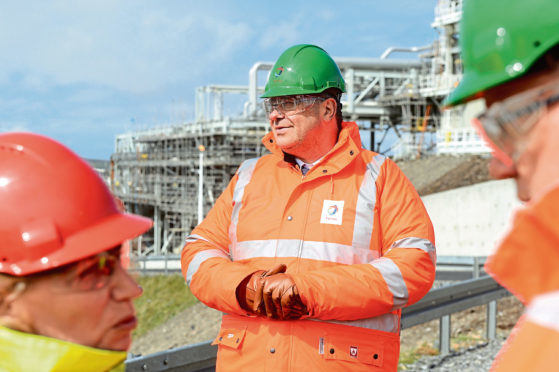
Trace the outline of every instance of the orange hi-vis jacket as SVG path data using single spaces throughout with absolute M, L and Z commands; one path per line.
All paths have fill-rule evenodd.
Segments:
M 400 308 L 416 302 L 430 290 L 435 276 L 435 250 L 432 224 L 419 196 L 407 178 L 390 159 L 362 148 L 357 124 L 344 122 L 336 146 L 304 176 L 295 163 L 276 146 L 270 133 L 262 140 L 272 154 L 245 161 L 203 222 L 191 233 L 182 252 L 182 270 L 193 294 L 206 305 L 224 312 L 221 329 L 215 341 L 218 345 L 217 370 L 228 371 L 362 371 L 369 370 L 396 371 L 399 357 Z M 240 307 L 236 298 L 236 288 L 244 278 L 256 271 L 268 269 L 279 263 L 285 263 L 309 312 L 305 319 L 285 321 L 273 320 L 248 314 Z
M 492 367 L 492 371 L 559 371 L 557 356 L 559 349 L 559 186 L 546 194 L 541 198 L 531 203 L 517 213 L 511 230 L 501 243 L 497 251 L 486 264 L 486 270 L 501 284 L 508 289 L 527 305 L 525 312 L 515 327 L 496 359 Z

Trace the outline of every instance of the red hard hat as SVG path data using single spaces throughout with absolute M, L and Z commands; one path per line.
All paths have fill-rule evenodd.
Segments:
M 22 276 L 55 268 L 113 248 L 126 240 L 137 236 L 148 230 L 152 223 L 150 219 L 120 212 L 110 191 L 96 172 L 83 160 L 62 144 L 43 136 L 27 133 L 0 133 L 0 273 Z

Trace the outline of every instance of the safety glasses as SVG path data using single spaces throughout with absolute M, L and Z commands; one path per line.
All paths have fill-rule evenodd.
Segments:
M 73 289 L 81 291 L 87 291 L 101 289 L 107 286 L 111 278 L 120 265 L 120 247 L 109 251 L 103 252 L 90 258 L 87 258 L 77 263 L 74 274 L 74 278 L 71 282 Z
M 52 290 L 58 292 L 79 292 L 92 291 L 102 289 L 108 286 L 112 278 L 121 265 L 120 260 L 120 246 L 115 248 L 81 260 L 72 264 L 40 274 L 32 280 L 39 280 L 46 275 L 53 278 L 51 285 Z
M 555 81 L 527 91 L 514 95 L 502 101 L 494 103 L 488 110 L 473 120 L 473 126 L 492 149 L 494 156 L 507 165 L 513 165 L 513 159 L 517 158 L 522 150 L 519 145 L 520 141 L 546 113 L 548 107 L 559 101 L 559 81 Z
M 276 110 L 283 114 L 295 115 L 303 112 L 313 105 L 317 102 L 322 102 L 326 100 L 326 98 L 321 96 L 307 95 L 294 95 L 292 96 L 285 96 L 265 98 L 263 102 L 264 108 L 267 114 L 270 115 L 272 111 Z

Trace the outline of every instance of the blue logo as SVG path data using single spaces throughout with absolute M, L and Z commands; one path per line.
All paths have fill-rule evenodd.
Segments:
M 327 211 L 328 215 L 333 216 L 331 215 L 335 215 L 338 211 L 338 207 L 335 205 L 333 205 L 329 207 Z
M 275 72 L 274 75 L 276 77 L 278 77 L 283 73 L 284 69 L 283 67 L 278 67 Z

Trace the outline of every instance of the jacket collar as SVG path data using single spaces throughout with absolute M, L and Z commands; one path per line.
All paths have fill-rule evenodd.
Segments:
M 315 170 L 319 168 L 322 174 L 329 175 L 336 173 L 348 165 L 362 150 L 360 136 L 358 127 L 355 122 L 342 122 L 342 129 L 339 134 L 337 143 L 323 158 L 318 164 L 309 171 L 309 175 Z M 277 146 L 272 131 L 263 136 L 262 142 L 265 147 L 273 154 L 285 162 L 295 164 L 295 160 L 293 156 L 285 153 Z
M 0 370 L 17 371 L 67 371 L 71 370 L 90 371 L 124 371 L 124 362 L 127 352 L 105 350 L 88 347 L 52 338 L 17 331 L 0 326 Z

